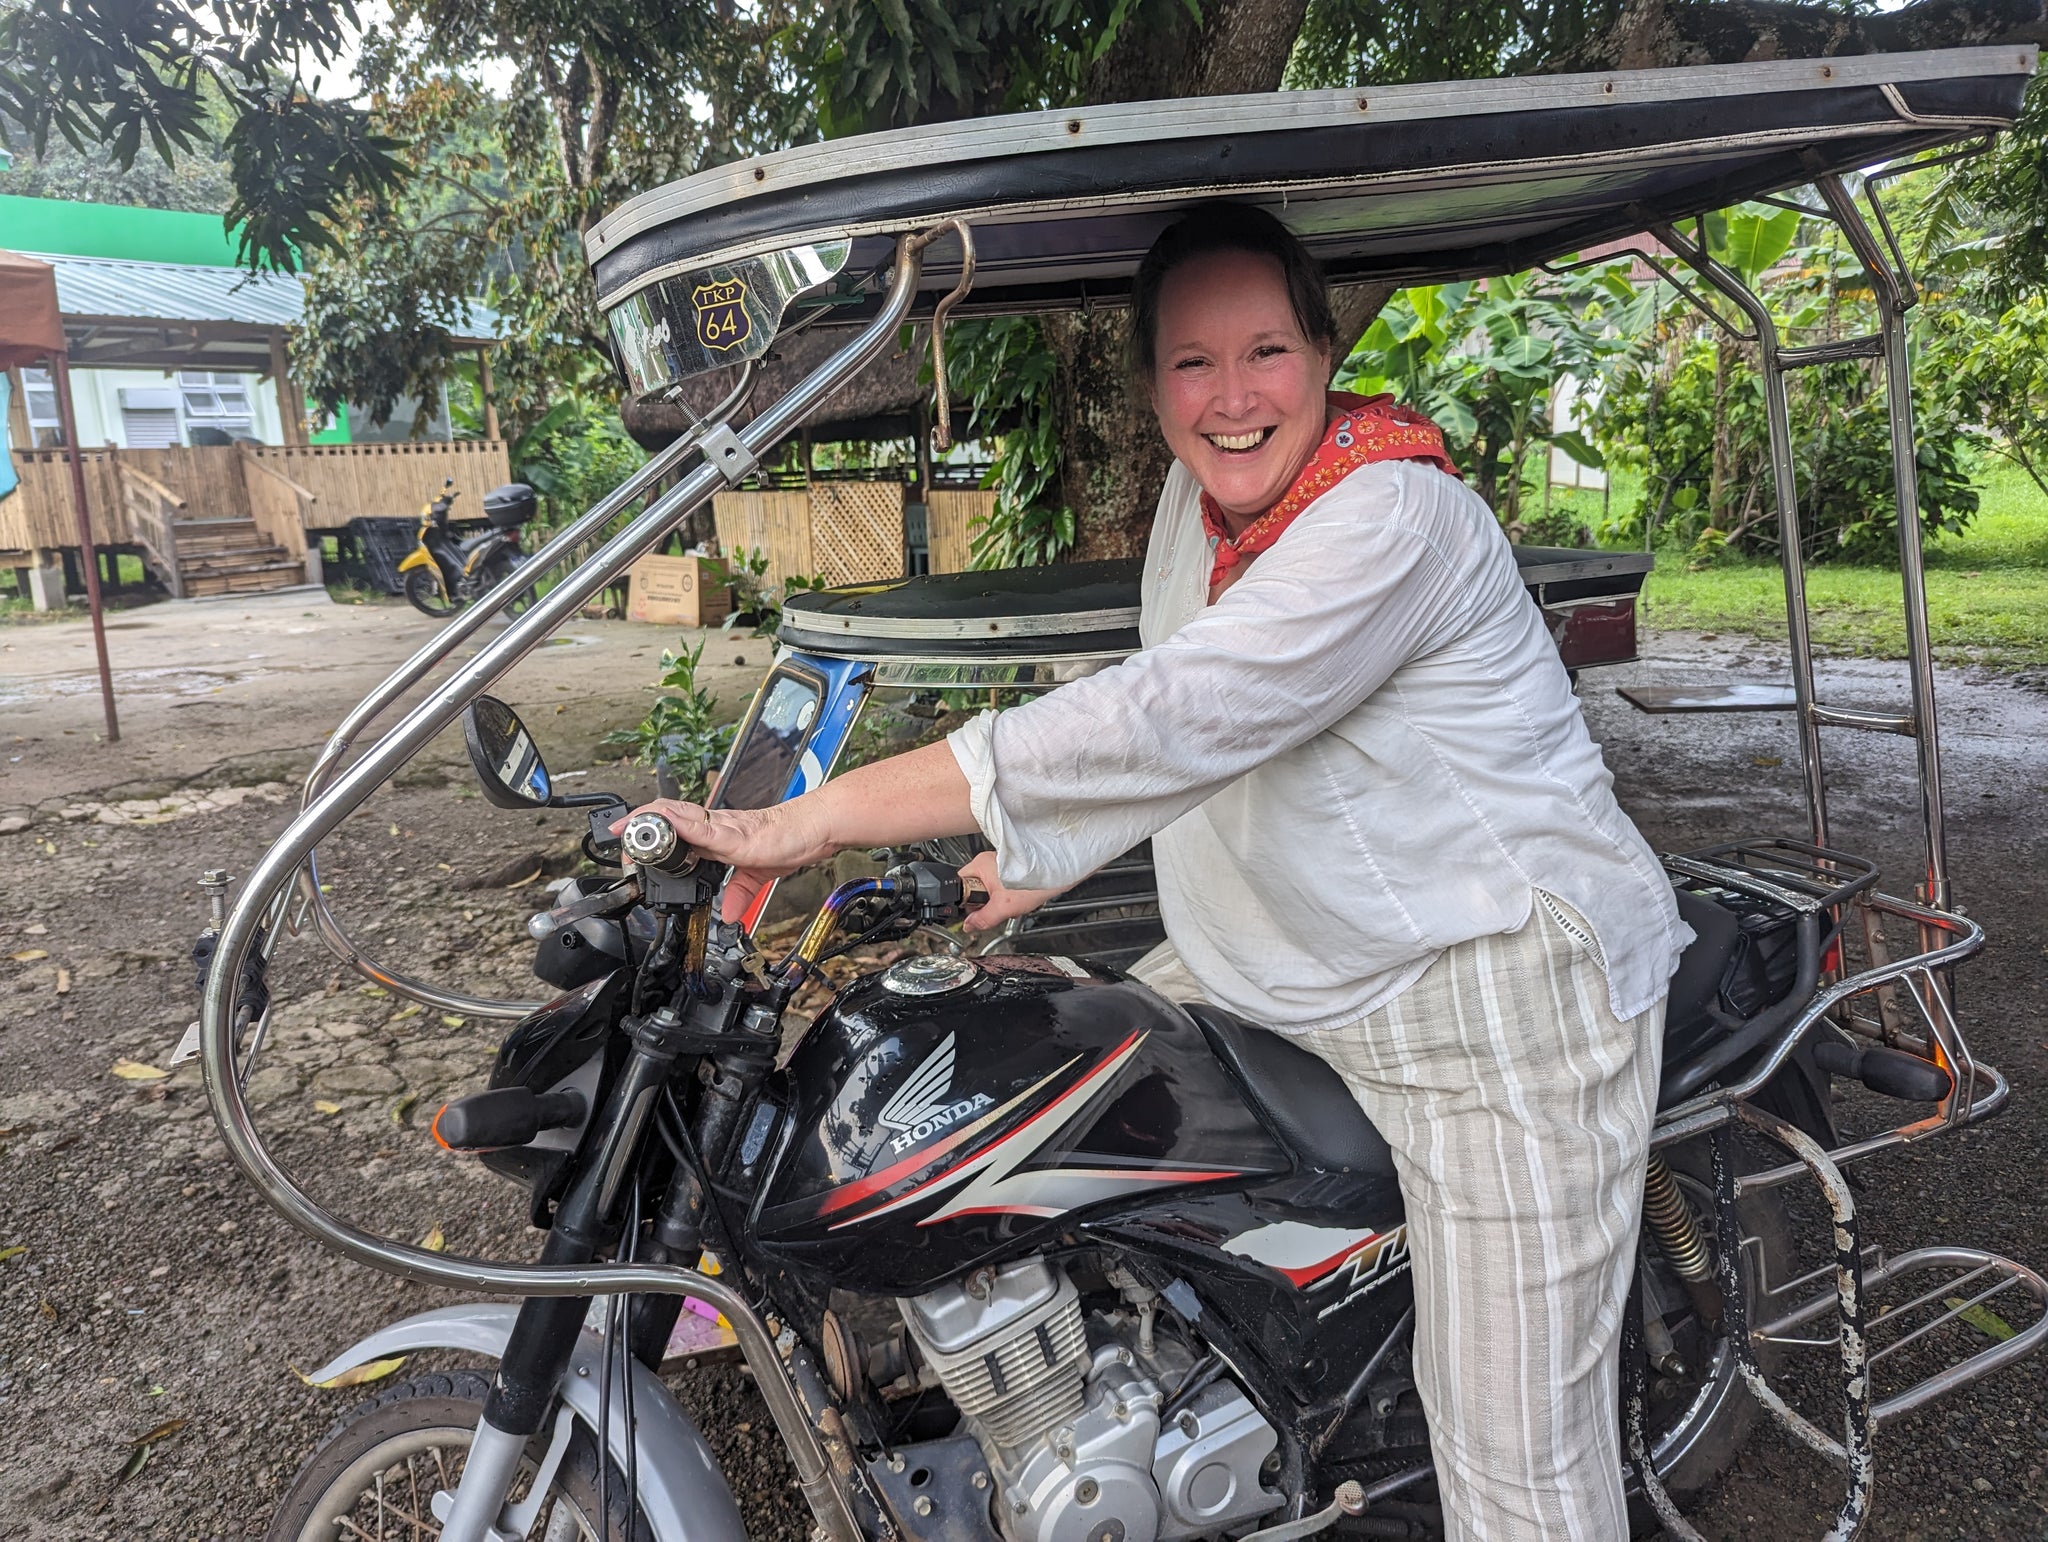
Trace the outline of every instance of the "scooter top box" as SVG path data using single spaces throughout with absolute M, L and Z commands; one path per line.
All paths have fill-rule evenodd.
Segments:
M 483 506 L 485 516 L 493 527 L 500 529 L 516 528 L 533 520 L 537 511 L 537 499 L 534 489 L 526 483 L 511 483 L 494 488 L 484 493 Z

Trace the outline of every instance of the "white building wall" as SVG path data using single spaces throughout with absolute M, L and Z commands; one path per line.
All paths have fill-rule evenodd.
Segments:
M 174 402 L 182 399 L 176 374 L 167 371 L 105 368 L 88 368 L 72 370 L 73 397 L 81 442 L 90 447 L 109 444 L 132 449 L 122 415 L 122 391 L 168 392 Z M 242 376 L 251 406 L 251 437 L 269 445 L 284 443 L 275 384 L 251 373 Z M 189 443 L 190 422 L 181 408 L 178 415 L 177 442 Z

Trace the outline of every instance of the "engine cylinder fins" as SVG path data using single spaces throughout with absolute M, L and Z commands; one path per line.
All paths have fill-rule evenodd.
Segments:
M 898 1303 L 921 1353 L 938 1374 L 954 1404 L 999 1447 L 1017 1447 L 1078 1416 L 1084 1404 L 1084 1380 L 1089 1358 L 1079 1296 L 1070 1278 L 1041 1259 L 1027 1259 L 976 1272 L 966 1280 Z

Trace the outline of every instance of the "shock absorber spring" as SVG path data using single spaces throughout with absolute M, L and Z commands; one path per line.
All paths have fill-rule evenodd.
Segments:
M 1693 1285 L 1708 1281 L 1713 1277 L 1713 1266 L 1696 1216 L 1661 1153 L 1654 1153 L 1649 1156 L 1645 1177 L 1644 1221 L 1669 1263 L 1682 1279 Z

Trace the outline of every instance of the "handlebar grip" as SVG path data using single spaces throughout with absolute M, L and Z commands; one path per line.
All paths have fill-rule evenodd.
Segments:
M 990 900 L 990 893 L 986 885 L 979 879 L 962 874 L 960 879 L 962 891 L 961 906 L 966 911 L 978 910 Z
M 639 813 L 629 819 L 621 833 L 621 842 L 625 859 L 634 864 L 673 874 L 686 873 L 696 865 L 697 857 L 664 816 L 654 813 Z

